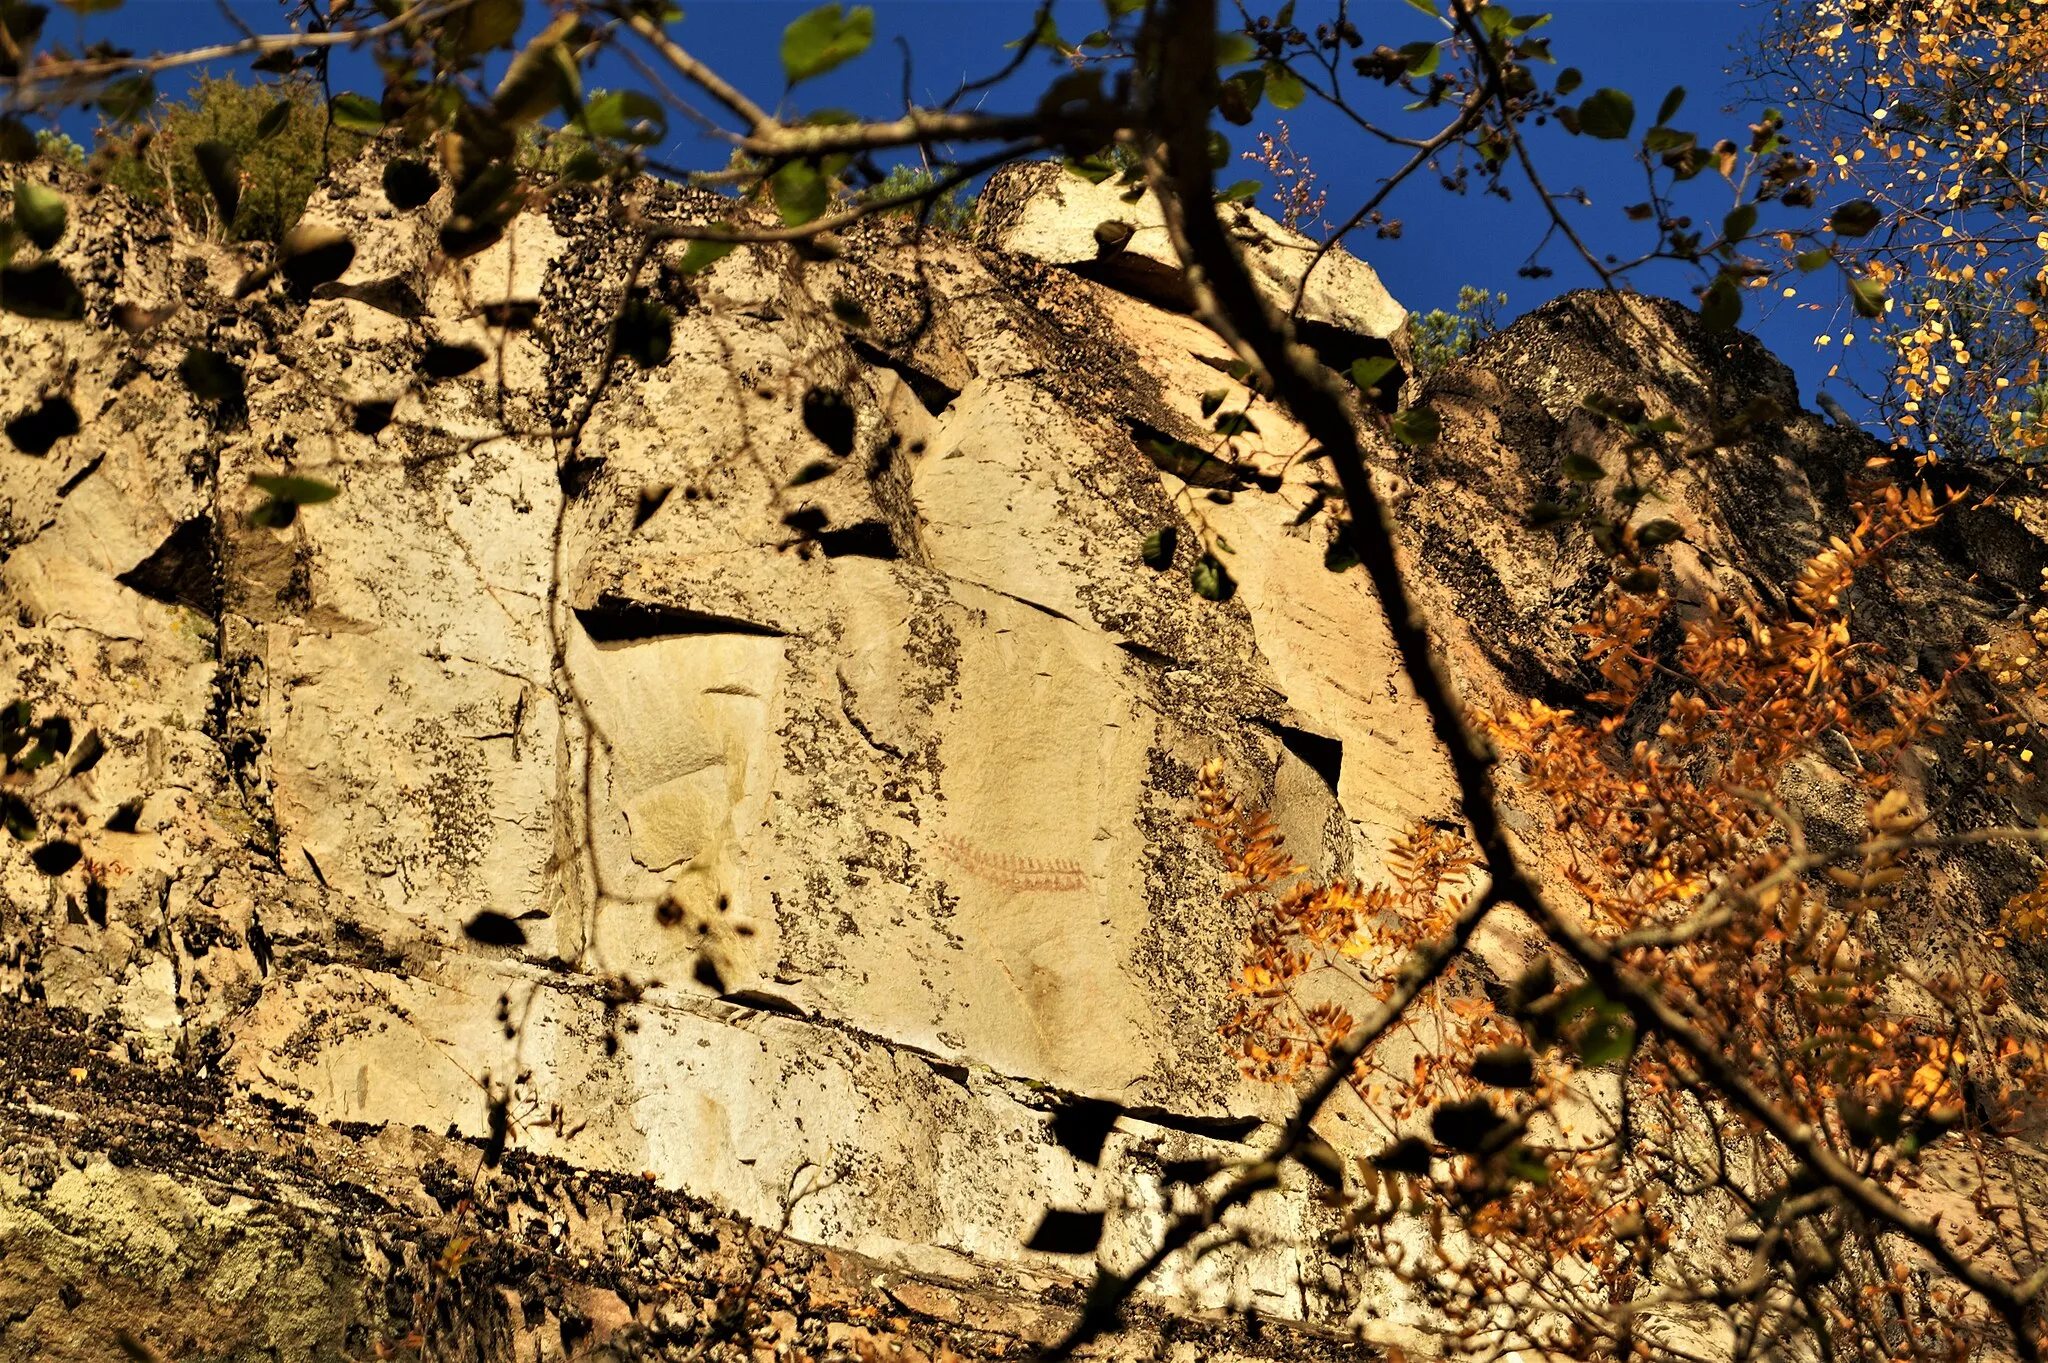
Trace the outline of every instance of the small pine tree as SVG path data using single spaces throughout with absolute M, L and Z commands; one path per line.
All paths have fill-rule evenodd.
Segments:
M 1437 370 L 1466 354 L 1479 340 L 1499 330 L 1498 310 L 1506 305 L 1508 295 L 1466 285 L 1460 287 L 1455 313 L 1437 309 L 1411 317 L 1417 367 L 1424 374 Z

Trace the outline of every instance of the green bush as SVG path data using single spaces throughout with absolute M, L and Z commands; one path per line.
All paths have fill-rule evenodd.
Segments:
M 959 188 L 955 187 L 929 201 L 929 225 L 940 231 L 955 235 L 966 235 L 974 220 L 977 200 L 973 197 L 961 198 Z M 937 178 L 931 171 L 905 164 L 893 166 L 886 178 L 861 192 L 856 198 L 864 202 L 896 198 L 930 188 Z M 914 217 L 924 211 L 924 205 L 918 204 L 891 211 Z
M 41 157 L 75 168 L 83 166 L 86 158 L 84 148 L 67 134 L 51 129 L 43 129 L 36 133 L 37 152 Z
M 1437 370 L 1468 353 L 1476 342 L 1498 330 L 1498 310 L 1507 304 L 1507 295 L 1467 285 L 1461 287 L 1455 313 L 1436 309 L 1424 314 L 1411 314 L 1411 320 L 1416 366 L 1423 375 Z
M 329 125 L 327 110 L 317 89 L 308 83 L 251 86 L 234 79 L 201 75 L 184 100 L 161 106 L 131 134 L 102 133 L 93 165 L 105 180 L 139 197 L 167 204 L 186 225 L 228 241 L 277 240 L 297 222 L 310 196 L 330 165 L 353 158 L 368 139 Z M 194 153 L 205 142 L 218 142 L 233 152 L 240 179 L 239 203 L 232 222 L 224 222 Z

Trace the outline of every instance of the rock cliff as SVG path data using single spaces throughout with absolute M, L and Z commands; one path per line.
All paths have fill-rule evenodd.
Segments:
M 1095 225 L 1134 212 L 1047 165 L 998 176 L 973 243 L 871 222 L 819 258 L 753 246 L 686 273 L 681 242 L 639 260 L 595 194 L 561 195 L 462 262 L 436 254 L 434 214 L 394 210 L 367 164 L 341 170 L 309 212 L 356 243 L 338 282 L 231 299 L 251 262 L 77 183 L 61 258 L 86 294 L 84 321 L 0 320 L 0 691 L 72 726 L 71 752 L 32 779 L 40 826 L 0 845 L 0 1358 L 99 1359 L 124 1327 L 173 1358 L 361 1358 L 424 1342 L 438 1358 L 636 1356 L 715 1343 L 799 1353 L 1014 1351 L 1058 1333 L 1087 1261 L 1023 1248 L 1046 1206 L 1114 1208 L 1105 1257 L 1123 1262 L 1157 1230 L 1161 1162 L 1242 1152 L 1287 1096 L 1240 1079 L 1215 1035 L 1244 923 L 1186 815 L 1195 770 L 1217 753 L 1319 871 L 1367 870 L 1415 819 L 1456 821 L 1455 796 L 1360 575 L 1329 573 L 1303 434 L 1235 378 L 1224 346 L 1189 315 L 1151 223 L 1106 246 Z M 1732 391 L 1774 404 L 1706 465 L 1672 469 L 1664 506 L 1689 532 L 1676 567 L 1693 584 L 1770 584 L 1826 538 L 1869 443 L 1800 411 L 1788 374 L 1751 341 L 1708 338 L 1675 306 L 1580 295 L 1547 306 L 1429 384 L 1447 434 L 1424 458 L 1380 450 L 1421 591 L 1474 701 L 1575 692 L 1571 629 L 1603 580 L 1595 551 L 1512 514 L 1557 489 L 1562 455 L 1612 439 L 1580 406 L 1588 392 L 1627 393 L 1709 424 Z M 1305 1187 L 1265 1200 L 1248 1241 L 1164 1282 L 1120 1352 L 1313 1357 L 1373 1321 L 1386 1288 L 1314 1248 L 1326 1212 Z M 2048 563 L 2035 506 L 1993 506 L 1907 559 L 1888 628 L 1927 662 L 1996 632 Z M 1364 264 L 1339 254 L 1305 299 L 1303 336 L 1332 361 L 1407 353 L 1403 314 Z M 675 318 L 661 363 L 609 362 L 610 317 L 625 299 Z M 1274 295 L 1291 294 L 1309 248 L 1252 213 L 1236 224 Z M 1254 419 L 1225 474 L 1187 461 L 1215 389 Z M 1087 1098 L 1125 1107 L 1097 1166 L 1057 1144 L 1051 1124 Z M 341 492 L 282 516 L 253 477 L 315 478 Z M 712 217 L 720 200 L 651 190 L 630 207 L 651 220 Z M 1219 539 L 1235 590 L 1198 596 L 1187 570 Z M 1971 931 L 2000 900 L 1958 892 L 1945 931 Z M 1530 949 L 1505 925 L 1481 949 L 1504 974 Z M 1172 567 L 1147 566 L 1139 546 L 1160 525 L 1179 528 Z M 217 355 L 232 380 L 196 396 L 193 353 Z M 135 335 L 114 316 L 123 305 L 165 315 Z M 38 850 L 70 843 L 83 853 L 53 876 Z

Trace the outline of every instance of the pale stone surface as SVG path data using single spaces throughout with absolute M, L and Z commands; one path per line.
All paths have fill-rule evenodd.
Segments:
M 1290 752 L 1288 734 L 1367 742 L 1356 708 L 1329 702 L 1355 664 L 1386 669 L 1384 641 L 1318 663 L 1288 592 L 1249 567 L 1240 600 L 1215 607 L 1138 561 L 1138 542 L 1186 500 L 1136 449 L 1134 431 L 1197 429 L 1188 384 L 1214 372 L 1160 350 L 1214 340 L 1098 284 L 948 244 L 916 254 L 870 232 L 843 261 L 794 271 L 785 252 L 741 250 L 699 277 L 651 281 L 679 317 L 671 360 L 651 372 L 627 367 L 583 410 L 620 248 L 588 206 L 521 218 L 505 242 L 451 269 L 431 262 L 431 214 L 394 214 L 359 167 L 311 210 L 359 241 L 351 271 L 307 303 L 270 293 L 222 310 L 240 268 L 223 250 L 168 233 L 136 247 L 139 277 L 186 279 L 185 312 L 139 340 L 4 317 L 6 415 L 54 384 L 77 400 L 85 428 L 40 458 L 9 449 L 4 689 L 105 733 L 109 755 L 71 785 L 86 862 L 53 884 L 8 851 L 4 881 L 42 999 L 119 1025 L 136 1055 L 209 1056 L 237 1102 L 268 1100 L 318 1120 L 487 1135 L 491 1093 L 510 1087 L 519 1149 L 685 1191 L 807 1240 L 958 1278 L 1079 1267 L 1020 1247 L 1043 1209 L 1156 1200 L 1156 1160 L 1222 1150 L 1286 1097 L 1239 1081 L 1213 1033 L 1243 925 L 1186 813 L 1193 770 L 1222 749 L 1322 866 L 1350 866 L 1400 811 L 1354 826 L 1340 815 L 1337 769 Z M 1194 1302 L 1302 1314 L 1298 1231 L 1321 1211 L 1280 1199 L 1264 1215 L 1274 1246 L 1210 1259 L 1187 1285 Z M 1083 1093 L 1135 1107 L 1098 1174 L 1050 1141 L 1050 1114 Z M 246 415 L 195 402 L 173 373 L 187 345 L 205 343 L 246 368 Z M 252 525 L 253 474 L 324 478 L 343 490 L 280 530 Z M 450 381 L 416 371 L 425 345 L 476 344 L 487 362 Z M 1282 544 L 1280 510 L 1232 509 L 1246 560 Z M 538 299 L 547 327 L 494 333 L 476 310 L 493 299 Z M 482 946 L 462 929 L 484 910 L 519 923 L 524 947 Z M 84 258 L 124 222 L 104 195 L 77 223 Z M 839 289 L 863 297 L 873 328 L 849 338 L 822 303 Z M 1111 1258 L 1140 1253 L 1152 1223 L 1137 1211 L 1112 1221 Z M 1371 604 L 1316 568 L 1310 613 Z M 394 403 L 383 431 L 353 430 L 358 403 Z M 65 921 L 89 882 L 105 887 L 105 908 Z M 103 830 L 118 804 L 140 798 L 135 832 Z
M 672 357 L 651 372 L 629 366 L 585 409 L 627 244 L 590 199 L 567 196 L 459 266 L 433 261 L 432 214 L 396 214 L 356 166 L 313 209 L 360 242 L 350 274 L 306 303 L 274 293 L 227 305 L 242 266 L 221 248 L 141 226 L 111 195 L 81 200 L 65 250 L 100 317 L 115 298 L 183 306 L 147 337 L 0 315 L 0 418 L 65 392 L 85 427 L 40 457 L 0 446 L 0 698 L 20 696 L 105 740 L 91 772 L 43 777 L 47 828 L 82 844 L 82 865 L 51 880 L 9 839 L 0 853 L 0 981 L 16 1005 L 61 1008 L 210 1096 L 175 1115 L 211 1149 L 324 1150 L 387 1205 L 432 1218 L 453 1205 L 389 1168 L 486 1143 L 493 1094 L 509 1096 L 511 1147 L 593 1180 L 635 1180 L 881 1266 L 1031 1298 L 1086 1264 L 1021 1248 L 1044 1206 L 1113 1208 L 1106 1257 L 1127 1262 L 1158 1228 L 1160 1160 L 1241 1153 L 1288 1096 L 1241 1080 L 1215 1034 L 1247 920 L 1187 817 L 1194 771 L 1216 753 L 1319 873 L 1366 874 L 1415 820 L 1457 821 L 1457 799 L 1362 574 L 1325 571 L 1326 518 L 1296 524 L 1323 476 L 1290 419 L 1223 374 L 1223 344 L 1170 307 L 1158 234 L 1141 225 L 1116 269 L 1095 260 L 1094 224 L 1135 209 L 1051 166 L 1013 170 L 992 191 L 980 249 L 875 224 L 825 264 L 749 247 L 688 278 L 657 257 L 642 279 L 678 315 Z M 1711 358 L 1673 319 L 1568 299 L 1431 384 L 1448 433 L 1428 457 L 1403 459 L 1367 430 L 1377 480 L 1400 509 L 1418 589 L 1472 699 L 1502 701 L 1570 683 L 1574 620 L 1597 588 L 1597 564 L 1504 514 L 1543 495 L 1563 448 L 1611 454 L 1578 410 L 1595 383 L 1689 403 Z M 1813 542 L 1839 452 L 1803 414 L 1738 453 L 1768 512 L 1723 497 L 1709 472 L 1672 468 L 1654 508 L 1689 530 L 1675 562 L 1695 586 L 1781 570 Z M 1293 1186 L 1253 1209 L 1254 1241 L 1151 1288 L 1175 1308 L 1243 1306 L 1334 1325 L 1359 1305 L 1386 1340 L 1408 1339 L 1393 1285 L 1362 1287 L 1314 1249 L 1328 1210 Z M 1365 265 L 1334 252 L 1313 275 L 1303 315 L 1322 354 L 1404 352 L 1403 315 Z M 1256 422 L 1228 490 L 1189 485 L 1146 459 L 1147 441 L 1214 442 L 1200 404 L 1214 390 Z M 1097 1170 L 1052 1141 L 1051 1115 L 1081 1095 L 1129 1106 Z M 251 526 L 252 474 L 291 471 L 342 487 L 283 530 Z M 247 419 L 193 400 L 174 371 L 196 343 L 248 367 Z M 0 1254 L 72 1255 L 38 1209 L 0 1173 Z M 1306 251 L 1248 214 L 1263 287 L 1286 303 Z M 933 1317 L 999 1316 L 1018 1339 L 1045 1334 L 1043 1311 L 925 1294 Z M 585 1282 L 573 1310 L 608 1337 L 658 1314 Z M 426 344 L 475 343 L 488 361 L 452 381 L 419 377 Z M 2048 562 L 2024 516 L 1996 528 L 2000 572 Z M 1534 947 L 1509 921 L 1482 934 L 1481 957 L 1508 977 Z M 1187 571 L 1212 546 L 1238 583 L 1228 602 L 1197 598 Z M 479 303 L 535 300 L 544 326 L 494 332 Z M 463 926 L 487 910 L 519 924 L 524 946 L 472 941 Z M 1144 566 L 1139 543 L 1166 523 L 1182 535 L 1171 570 Z M 1328 1126 L 1348 1155 L 1378 1144 L 1340 1101 Z M 62 1186 L 159 1197 L 94 1165 Z M 709 214 L 718 202 L 679 194 L 650 201 L 655 214 Z M 355 404 L 394 401 L 392 425 L 358 434 Z M 842 292 L 871 320 L 854 335 L 828 308 Z
M 1181 268 L 1155 194 L 1126 202 L 1132 188 L 1117 175 L 1094 184 L 1047 161 L 1008 167 L 993 176 L 983 201 L 981 239 L 994 248 L 1056 264 L 1093 267 L 1109 277 L 1167 297 L 1178 292 Z M 1371 267 L 1342 248 L 1318 255 L 1318 243 L 1286 229 L 1258 209 L 1239 204 L 1225 212 L 1255 282 L 1272 306 L 1312 324 L 1325 325 L 1356 337 L 1392 341 L 1404 331 L 1408 312 L 1388 293 Z M 1110 237 L 1122 247 L 1106 246 L 1097 231 L 1114 224 Z

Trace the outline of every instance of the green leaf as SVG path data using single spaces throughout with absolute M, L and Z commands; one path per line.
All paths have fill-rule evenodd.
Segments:
M 1393 419 L 1391 426 L 1394 436 L 1404 445 L 1419 448 L 1433 443 L 1441 435 L 1441 420 L 1433 409 L 1422 406 L 1408 408 Z
M 1095 227 L 1093 235 L 1098 255 L 1104 257 L 1116 255 L 1126 249 L 1136 229 L 1130 224 L 1119 220 L 1104 220 Z
M 1731 331 L 1740 320 L 1743 306 L 1740 290 L 1730 275 L 1722 274 L 1717 277 L 1702 298 L 1700 311 L 1702 322 L 1709 331 Z
M 1233 465 L 1188 442 L 1170 439 L 1150 439 L 1140 447 L 1156 467 L 1192 485 L 1211 488 L 1228 487 L 1236 481 L 1237 471 Z
M 1739 241 L 1748 236 L 1755 225 L 1758 217 L 1758 211 L 1754 202 L 1740 205 L 1725 217 L 1723 225 L 1723 237 L 1731 243 Z
M 1644 144 L 1645 150 L 1653 154 L 1683 151 L 1697 145 L 1697 134 L 1664 127 L 1652 127 L 1645 135 Z
M 1094 184 L 1101 184 L 1115 173 L 1115 166 L 1098 156 L 1090 156 L 1083 158 L 1067 158 L 1063 163 L 1067 170 Z
M 1824 247 L 1800 254 L 1795 257 L 1795 264 L 1801 272 L 1810 272 L 1823 268 L 1832 262 L 1834 257 L 1831 249 Z
M 1434 18 L 1440 17 L 1432 0 L 1406 0 L 1412 7 Z
M 1004 48 L 1013 50 L 1024 48 L 1028 43 L 1044 47 L 1061 56 L 1071 56 L 1078 50 L 1063 38 L 1051 14 L 1047 11 L 1042 13 L 1041 20 L 1033 31 L 1020 38 L 1004 44 Z
M 284 128 L 290 117 L 295 103 L 290 98 L 279 100 L 268 109 L 257 123 L 255 133 L 259 141 L 268 139 Z
M 1208 134 L 1207 146 L 1211 168 L 1219 170 L 1230 164 L 1232 157 L 1230 145 L 1227 138 L 1220 132 L 1212 129 Z
M 14 207 L 13 220 L 24 236 L 36 245 L 46 250 L 54 247 L 63 235 L 67 220 L 67 207 L 63 196 L 49 187 L 23 179 L 16 182 L 13 188 Z
M 1471 1066 L 1472 1077 L 1479 1083 L 1491 1087 L 1509 1089 L 1528 1089 L 1534 1086 L 1534 1057 L 1527 1048 L 1515 1045 L 1500 1045 L 1481 1052 L 1475 1056 Z
M 1505 1167 L 1510 1176 L 1542 1186 L 1550 1181 L 1551 1173 L 1542 1155 L 1518 1143 L 1506 1152 Z
M 0 309 L 22 316 L 45 320 L 77 320 L 84 315 L 84 299 L 69 273 L 58 263 L 48 260 L 32 265 L 11 264 L 0 270 Z
M 692 240 L 676 268 L 681 274 L 692 274 L 700 272 L 732 252 L 738 243 L 728 241 Z
M 673 315 L 666 306 L 646 298 L 634 298 L 620 312 L 616 333 L 618 352 L 631 358 L 643 368 L 653 368 L 665 363 L 671 352 L 673 341 Z
M 822 74 L 862 54 L 873 41 L 874 13 L 869 6 L 857 6 L 845 13 L 837 2 L 824 5 L 796 19 L 785 30 L 781 45 L 781 59 L 789 86 Z
M 365 135 L 374 135 L 382 130 L 386 122 L 380 104 L 364 95 L 353 92 L 345 92 L 334 97 L 330 103 L 330 118 L 335 127 Z
M 1580 1037 L 1578 1049 L 1581 1060 L 1588 1067 L 1597 1067 L 1625 1059 L 1634 1049 L 1635 1030 L 1626 1008 L 1610 1002 L 1599 1005 Z
M 382 173 L 382 187 L 388 201 L 397 209 L 408 212 L 429 202 L 440 187 L 440 177 L 428 163 L 420 159 L 398 158 L 388 162 Z
M 1162 571 L 1172 566 L 1178 540 L 1178 531 L 1175 526 L 1167 525 L 1156 529 L 1147 536 L 1141 547 L 1141 558 L 1146 565 L 1156 571 Z
M 667 135 L 667 115 L 662 105 L 651 96 L 636 90 L 622 90 L 603 93 L 590 100 L 584 107 L 583 124 L 592 137 L 629 142 L 635 145 L 650 145 L 661 142 Z
M 1869 200 L 1859 199 L 1838 207 L 1830 217 L 1829 225 L 1839 237 L 1862 237 L 1875 230 L 1882 221 L 1881 211 Z
M 1094 1253 L 1101 1239 L 1105 1214 L 1099 1211 L 1074 1211 L 1047 1209 L 1041 1222 L 1025 1245 L 1027 1249 L 1053 1254 L 1082 1255 Z
M 278 246 L 277 257 L 287 288 L 302 299 L 318 286 L 340 279 L 354 261 L 356 248 L 348 234 L 335 226 L 302 220 L 288 232 Z
M 17 752 L 29 739 L 34 718 L 33 706 L 25 699 L 18 697 L 0 709 L 0 752 L 10 756 Z
M 512 59 L 492 96 L 491 113 L 501 124 L 520 125 L 539 118 L 577 96 L 577 80 L 573 62 L 566 59 L 562 46 L 576 30 L 578 18 L 574 12 L 562 14 L 532 38 Z
M 15 840 L 25 842 L 33 838 L 37 829 L 37 818 L 33 810 L 26 802 L 12 792 L 0 788 L 0 823 Z
M 1295 0 L 1287 0 L 1274 15 L 1274 26 L 1279 29 L 1284 30 L 1292 26 L 1296 7 Z
M 1260 68 L 1252 68 L 1238 73 L 1221 84 L 1218 90 L 1217 107 L 1219 113 L 1226 121 L 1241 126 L 1248 125 L 1263 95 L 1264 75 Z
M 1295 1149 L 1293 1158 L 1331 1193 L 1341 1193 L 1344 1181 L 1342 1160 L 1335 1148 L 1319 1137 L 1310 1136 Z
M 12 115 L 0 116 L 0 161 L 11 162 L 26 162 L 34 159 L 38 153 L 39 147 L 35 133 L 20 119 Z
M 83 852 L 77 843 L 66 840 L 48 842 L 30 852 L 30 859 L 33 865 L 46 876 L 54 877 L 63 875 L 79 862 Z
M 1507 1123 L 1486 1098 L 1474 1098 L 1440 1105 L 1432 1115 L 1432 1131 L 1439 1143 L 1453 1150 L 1465 1153 L 1477 1153 L 1485 1149 L 1488 1143 Z
M 286 501 L 301 505 L 314 505 L 331 501 L 340 494 L 339 487 L 320 480 L 290 475 L 252 475 L 249 480 L 252 485 L 279 501 Z
M 563 165 L 561 173 L 563 178 L 573 183 L 590 184 L 604 178 L 609 170 L 609 164 L 600 152 L 587 148 L 576 153 Z
M 1583 74 L 1576 68 L 1566 68 L 1558 74 L 1555 84 L 1555 93 L 1561 97 L 1568 96 L 1583 84 Z
M 472 0 L 471 5 L 451 16 L 447 23 L 459 57 L 470 57 L 498 47 L 509 46 L 516 35 L 524 16 L 523 0 Z
M 436 343 L 428 344 L 418 362 L 418 370 L 431 381 L 442 381 L 460 377 L 484 365 L 489 357 L 482 348 L 469 343 Z
M 1430 76 L 1438 69 L 1441 59 L 1441 49 L 1435 42 L 1419 41 L 1405 44 L 1397 51 L 1406 62 L 1406 75 L 1419 78 Z
M 1224 565 L 1211 553 L 1205 553 L 1190 569 L 1190 583 L 1196 593 L 1206 599 L 1219 602 L 1226 601 L 1234 594 L 1236 583 Z
M 253 528 L 261 528 L 281 530 L 286 529 L 296 523 L 300 509 L 296 503 L 267 497 L 247 514 L 246 523 Z
M 865 330 L 870 326 L 871 320 L 866 308 L 857 300 L 848 295 L 842 293 L 834 295 L 829 306 L 835 317 L 844 325 L 857 330 Z
M 1262 182 L 1253 178 L 1236 182 L 1216 194 L 1216 202 L 1220 204 L 1249 201 L 1255 197 L 1262 187 Z
M 1397 362 L 1392 357 L 1381 356 L 1361 359 L 1353 362 L 1349 371 L 1352 381 L 1362 392 L 1373 389 L 1396 368 Z
M 1276 109 L 1287 111 L 1295 109 L 1304 102 L 1306 95 L 1306 85 L 1284 62 L 1270 61 L 1264 67 L 1266 96 Z
M 144 113 L 156 102 L 156 91 L 153 79 L 147 75 L 134 75 L 111 81 L 103 88 L 97 103 L 102 112 L 117 123 L 132 122 Z
M 194 395 L 204 400 L 216 402 L 238 401 L 244 393 L 244 371 L 220 353 L 200 347 L 190 347 L 178 368 L 180 379 Z
M 1874 279 L 1863 277 L 1850 280 L 1851 303 L 1856 313 L 1864 318 L 1876 318 L 1885 314 L 1886 292 L 1883 284 Z
M 1646 549 L 1655 549 L 1682 539 L 1685 531 L 1676 521 L 1666 518 L 1658 518 L 1636 528 L 1637 543 Z
M 1580 127 L 1587 135 L 1606 140 L 1622 140 L 1629 136 L 1634 120 L 1634 102 L 1626 92 L 1604 87 L 1580 104 L 1578 114 Z
M 829 184 L 815 164 L 807 161 L 792 161 L 780 168 L 770 179 L 776 203 L 786 226 L 798 226 L 811 221 L 822 215 L 829 203 Z
M 223 228 L 232 226 L 239 206 L 241 189 L 241 171 L 239 159 L 231 147 L 217 139 L 200 142 L 194 149 L 195 161 L 218 210 Z
M 1258 50 L 1252 39 L 1242 31 L 1228 31 L 1217 34 L 1215 46 L 1215 64 L 1220 67 L 1250 62 Z
M 1669 91 L 1660 105 L 1655 122 L 1659 126 L 1668 124 L 1670 119 L 1678 112 L 1684 101 L 1687 93 L 1683 86 L 1675 86 Z
M 1560 462 L 1560 470 L 1565 477 L 1573 482 L 1596 483 L 1605 477 L 1605 470 L 1597 460 L 1582 452 L 1574 451 L 1567 453 Z

